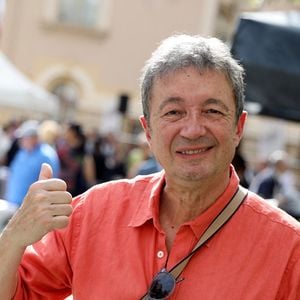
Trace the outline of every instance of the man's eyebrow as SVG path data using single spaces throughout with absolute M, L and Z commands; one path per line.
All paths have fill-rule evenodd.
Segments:
M 161 104 L 159 106 L 159 111 L 162 111 L 166 105 L 174 103 L 172 104 L 176 104 L 184 102 L 183 101 L 183 99 L 179 97 L 168 97 L 167 99 L 163 100 Z
M 162 111 L 166 105 L 167 106 L 169 104 L 179 104 L 184 102 L 184 101 L 181 97 L 177 97 L 176 96 L 172 97 L 168 97 L 167 99 L 163 100 L 161 104 L 159 106 L 159 111 Z M 226 111 L 224 112 L 229 112 L 230 110 L 229 108 L 222 100 L 214 98 L 210 98 L 206 100 L 203 105 L 208 105 L 212 104 L 217 105 L 221 107 Z
M 213 104 L 220 106 L 227 112 L 231 111 L 230 110 L 226 104 L 222 101 L 218 99 L 212 98 L 207 99 L 204 103 L 204 105 L 208 105 Z

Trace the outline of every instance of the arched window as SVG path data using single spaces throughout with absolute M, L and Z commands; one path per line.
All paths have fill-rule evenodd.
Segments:
M 60 101 L 60 113 L 59 120 L 62 121 L 70 121 L 74 119 L 74 117 L 80 96 L 80 92 L 78 86 L 73 82 L 64 80 L 57 83 L 51 88 L 51 92 L 57 96 L 59 96 L 58 97 Z

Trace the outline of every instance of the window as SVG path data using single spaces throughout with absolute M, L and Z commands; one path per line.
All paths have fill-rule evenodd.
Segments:
M 43 18 L 45 25 L 49 28 L 55 29 L 56 28 L 62 28 L 71 29 L 73 28 L 79 32 L 78 29 L 88 30 L 92 32 L 102 32 L 107 30 L 109 26 L 111 6 L 112 0 L 48 0 L 44 2 Z
M 85 27 L 95 27 L 97 23 L 98 18 L 98 14 L 101 9 L 101 2 L 103 1 L 97 0 L 59 0 L 58 17 L 58 21 L 62 23 L 73 25 L 77 25 Z

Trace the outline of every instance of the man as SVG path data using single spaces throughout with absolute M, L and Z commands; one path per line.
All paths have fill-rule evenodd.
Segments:
M 86 139 L 80 124 L 73 122 L 69 122 L 66 126 L 64 133 L 63 138 L 58 141 L 56 146 L 58 155 L 61 163 L 61 170 L 58 176 L 67 183 L 68 190 L 73 196 L 77 196 L 85 191 L 87 187 L 86 180 L 84 172 L 84 167 L 86 154 L 85 147 L 85 141 Z
M 209 225 L 230 201 L 238 188 L 238 178 L 230 163 L 241 138 L 247 114 L 243 110 L 243 69 L 232 59 L 226 46 L 217 39 L 194 36 L 178 35 L 165 40 L 146 64 L 142 78 L 142 96 L 144 115 L 140 118 L 150 146 L 164 171 L 150 175 L 98 185 L 73 200 L 71 213 L 71 196 L 67 193 L 64 182 L 51 178 L 51 169 L 44 164 L 40 174 L 40 181 L 32 185 L 22 207 L 8 225 L 0 240 L 0 299 L 10 299 L 14 294 L 16 299 L 62 299 L 72 292 L 75 299 L 120 299 L 125 300 L 140 299 L 148 293 L 148 299 L 244 299 L 300 299 L 300 229 L 298 223 L 282 211 L 271 206 L 251 192 L 228 222 L 194 254 L 177 281 L 155 279 L 157 291 L 166 287 L 167 293 L 155 293 L 154 288 L 147 292 L 155 275 L 163 269 L 169 270 L 191 251 Z M 169 274 L 163 270 L 162 277 Z
M 264 198 L 271 200 L 276 203 L 279 207 L 283 209 L 296 218 L 300 218 L 300 195 L 297 189 L 296 184 L 295 176 L 290 167 L 290 163 L 288 155 L 285 151 L 280 150 L 276 150 L 269 155 L 267 162 L 268 162 L 268 166 L 256 174 L 253 179 L 249 188 L 249 189 Z
M 48 163 L 53 168 L 54 176 L 58 176 L 59 168 L 59 160 L 56 152 L 52 147 L 47 144 L 40 142 L 39 133 L 39 123 L 35 120 L 28 120 L 21 124 L 19 128 L 17 129 L 16 134 L 20 148 L 14 157 L 9 168 L 9 172 L 7 180 L 6 193 L 5 197 L 8 201 L 20 206 L 31 184 L 38 180 L 39 176 L 39 173 L 42 163 Z

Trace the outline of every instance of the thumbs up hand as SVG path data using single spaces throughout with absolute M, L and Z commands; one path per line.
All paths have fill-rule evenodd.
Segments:
M 50 179 L 53 177 L 53 173 L 52 169 L 50 165 L 46 163 L 43 163 L 41 167 L 41 168 L 39 176 L 39 180 L 43 180 Z
M 11 234 L 13 234 L 15 243 L 20 247 L 26 247 L 41 239 L 44 235 L 53 230 L 63 228 L 67 226 L 69 221 L 69 217 L 72 212 L 72 208 L 71 204 L 72 198 L 71 194 L 67 190 L 67 185 L 62 179 L 52 178 L 52 171 L 51 166 L 47 164 L 43 164 L 40 171 L 39 180 L 31 185 L 27 193 L 21 206 L 7 226 Z

